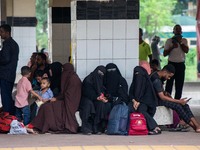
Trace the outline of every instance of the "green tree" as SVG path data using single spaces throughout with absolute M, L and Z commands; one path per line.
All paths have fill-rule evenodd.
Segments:
M 140 0 L 140 27 L 144 29 L 145 33 L 144 38 L 149 38 L 149 39 L 154 35 L 158 33 L 163 26 L 168 26 L 172 25 L 172 10 L 174 9 L 175 5 L 178 2 L 175 0 L 159 0 L 161 1 L 155 0 Z
M 50 0 L 36 0 L 36 15 L 37 21 L 36 34 L 37 44 L 39 51 L 42 48 L 47 48 L 48 44 L 47 27 L 47 18 L 48 2 Z

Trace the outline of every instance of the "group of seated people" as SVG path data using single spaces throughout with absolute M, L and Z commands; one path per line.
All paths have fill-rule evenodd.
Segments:
M 22 67 L 22 76 L 30 80 L 32 84 L 28 89 L 37 99 L 31 106 L 31 114 L 29 119 L 21 118 L 26 116 L 27 104 L 22 107 L 20 105 L 20 100 L 18 97 L 21 93 L 17 91 L 16 99 L 16 109 L 19 109 L 16 114 L 19 119 L 23 120 L 29 133 L 44 133 L 48 132 L 53 133 L 78 133 L 79 126 L 75 114 L 78 110 L 82 121 L 81 132 L 88 135 L 93 134 L 100 134 L 105 132 L 108 121 L 108 117 L 111 110 L 115 105 L 119 105 L 123 102 L 129 106 L 129 113 L 136 112 L 140 112 L 145 116 L 147 123 L 147 127 L 149 131 L 149 135 L 161 134 L 161 130 L 153 117 L 156 111 L 156 107 L 159 105 L 163 105 L 176 111 L 179 116 L 182 120 L 193 128 L 196 132 L 200 133 L 200 125 L 196 120 L 189 107 L 187 99 L 174 99 L 164 91 L 163 86 L 164 80 L 168 80 L 174 75 L 175 71 L 174 67 L 169 64 L 164 66 L 162 70 L 158 70 L 150 66 L 148 62 L 142 60 L 139 65 L 134 68 L 133 73 L 133 79 L 129 90 L 127 82 L 120 72 L 116 64 L 110 63 L 105 66 L 101 65 L 96 67 L 82 82 L 76 73 L 72 64 L 68 63 L 63 65 L 58 62 L 48 64 L 43 53 L 38 53 L 35 57 L 36 61 L 33 61 L 29 67 L 26 66 Z M 19 80 L 17 89 L 20 89 L 21 85 Z M 35 90 L 39 90 L 39 92 L 35 92 Z

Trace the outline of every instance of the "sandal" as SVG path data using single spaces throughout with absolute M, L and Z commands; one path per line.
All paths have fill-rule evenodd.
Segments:
M 188 129 L 190 126 L 186 124 L 185 125 L 179 124 L 178 123 L 177 128 Z
M 156 135 L 161 134 L 161 132 L 157 130 L 151 130 L 153 131 L 149 131 L 148 134 L 149 135 Z
M 153 130 L 157 131 L 160 135 L 162 132 L 162 130 L 158 127 L 157 127 Z
M 190 129 L 178 128 L 171 128 L 170 127 L 169 132 L 188 132 L 189 130 Z

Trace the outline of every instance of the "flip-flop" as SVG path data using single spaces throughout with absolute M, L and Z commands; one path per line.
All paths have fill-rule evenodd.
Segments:
M 188 129 L 190 126 L 186 124 L 184 125 L 178 124 L 177 127 L 180 128 L 184 129 Z
M 157 127 L 153 130 L 159 133 L 160 135 L 162 132 L 162 130 L 158 127 Z
M 188 132 L 189 130 L 190 129 L 178 128 L 171 128 L 170 127 L 169 132 Z
M 151 131 L 150 132 L 149 130 L 148 135 L 157 135 L 162 133 L 154 130 Z
M 182 128 L 171 128 L 170 127 L 169 132 L 181 132 Z

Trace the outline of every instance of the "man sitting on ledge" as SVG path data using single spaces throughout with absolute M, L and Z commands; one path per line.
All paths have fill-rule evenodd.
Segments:
M 164 106 L 176 111 L 180 118 L 186 122 L 188 124 L 198 133 L 200 133 L 200 125 L 196 120 L 193 114 L 190 109 L 189 105 L 187 104 L 188 100 L 186 98 L 180 99 L 174 99 L 171 97 L 167 96 L 164 92 L 163 85 L 163 81 L 168 80 L 174 75 L 175 71 L 175 69 L 173 65 L 169 64 L 165 66 L 164 66 L 162 70 L 155 72 L 151 75 L 151 80 L 153 84 L 155 90 L 157 94 L 159 100 L 159 104 L 164 105 Z

